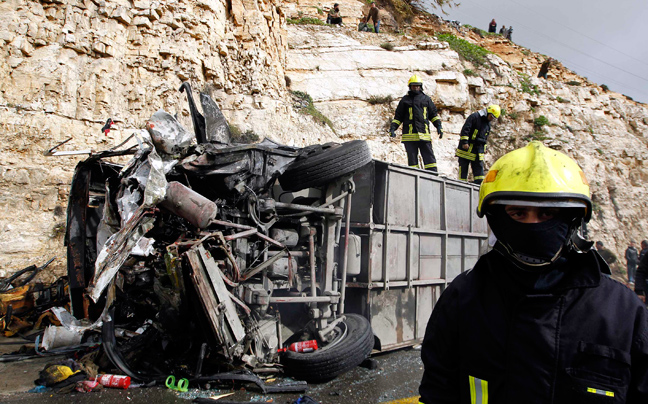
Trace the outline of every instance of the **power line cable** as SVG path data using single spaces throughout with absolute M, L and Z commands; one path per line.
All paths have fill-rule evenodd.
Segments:
M 596 57 L 583 52 L 578 49 L 573 47 L 558 40 L 540 32 L 535 31 L 532 27 L 530 27 L 523 23 L 515 20 L 516 19 L 510 19 L 525 28 L 529 31 L 549 39 L 568 48 L 585 56 L 593 59 L 619 70 L 645 81 L 648 82 L 648 78 L 645 78 L 628 71 L 619 67 L 609 63 L 606 61 Z M 486 10 L 485 8 L 475 4 L 476 7 L 481 8 Z
M 518 3 L 514 0 L 507 0 L 532 12 L 537 15 L 541 16 L 546 19 L 560 26 L 598 43 L 621 54 L 641 63 L 648 66 L 648 62 L 635 58 L 635 57 L 624 52 L 587 35 L 574 29 L 568 25 L 565 25 L 552 19 L 552 18 L 537 12 L 537 11 L 530 8 L 523 4 Z
M 648 94 L 639 89 L 635 86 L 631 87 L 629 84 L 625 84 L 601 73 L 585 67 L 565 57 L 559 56 L 560 59 L 572 65 L 605 79 L 607 82 L 616 84 L 620 87 L 648 96 Z M 560 45 L 567 47 L 568 49 L 575 50 L 587 56 L 601 61 L 601 60 L 586 54 L 572 47 L 543 34 L 540 34 Z M 533 48 L 539 49 L 539 53 L 544 53 L 542 45 L 532 44 Z M 472 16 L 456 9 L 455 11 L 471 19 Z M 511 20 L 526 28 L 528 28 L 524 23 L 520 23 L 514 19 Z M 531 32 L 538 34 L 534 29 L 530 29 Z M 623 70 L 615 66 L 611 65 L 613 67 Z M 477 7 L 484 9 L 484 8 L 477 5 Z M 632 73 L 626 72 L 634 76 Z M 545 53 L 551 53 L 550 51 Z M 644 80 L 648 81 L 648 80 L 641 78 Z

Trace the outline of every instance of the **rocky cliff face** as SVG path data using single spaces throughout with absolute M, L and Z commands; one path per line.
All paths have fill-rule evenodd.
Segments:
M 195 89 L 210 92 L 230 122 L 242 132 L 249 131 L 292 145 L 365 138 L 376 158 L 406 164 L 404 148 L 385 135 L 398 101 L 405 94 L 407 80 L 414 72 L 424 78 L 424 89 L 438 106 L 446 135 L 433 143 L 442 175 L 456 176 L 454 152 L 459 133 L 466 116 L 490 103 L 499 103 L 507 113 L 494 128 L 487 157 L 487 166 L 502 154 L 534 138 L 571 155 L 581 164 L 592 185 L 595 214 L 589 229 L 593 238 L 602 240 L 621 257 L 629 239 L 648 238 L 644 202 L 646 198 L 648 108 L 616 93 L 609 92 L 560 66 L 551 69 L 549 80 L 535 79 L 542 57 L 501 39 L 483 38 L 468 30 L 456 31 L 434 16 L 422 16 L 410 26 L 397 28 L 406 34 L 356 32 L 354 28 L 365 4 L 352 0 L 341 2 L 346 27 L 286 25 L 286 18 L 311 16 L 324 19 L 319 3 L 267 1 L 90 1 L 56 0 L 52 2 L 9 0 L 0 3 L 0 123 L 4 137 L 1 156 L 0 276 L 56 255 L 54 270 L 60 274 L 65 265 L 63 239 L 66 203 L 70 180 L 79 157 L 44 157 L 43 151 L 71 137 L 64 150 L 108 149 L 140 128 L 158 108 L 177 115 L 186 128 L 192 128 L 184 95 L 177 91 L 183 81 L 189 81 Z M 441 30 L 455 33 L 492 51 L 486 67 L 473 66 L 431 34 Z M 310 94 L 317 109 L 332 122 L 329 126 L 302 112 L 290 90 Z M 99 131 L 108 116 L 114 119 L 117 127 L 107 137 Z M 387 13 L 382 14 L 384 30 L 397 25 Z M 541 115 L 547 118 L 548 125 L 535 125 Z

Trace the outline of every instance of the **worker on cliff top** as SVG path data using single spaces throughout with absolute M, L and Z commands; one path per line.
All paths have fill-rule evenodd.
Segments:
M 542 63 L 537 77 L 547 79 L 547 77 L 549 69 L 554 62 L 554 58 L 550 57 L 547 59 Z
M 408 165 L 415 168 L 419 167 L 418 158 L 419 150 L 423 160 L 424 169 L 438 174 L 436 161 L 431 143 L 430 123 L 435 126 L 440 140 L 443 136 L 442 125 L 435 106 L 430 97 L 423 92 L 423 84 L 421 78 L 417 75 L 412 75 L 408 82 L 409 91 L 400 101 L 389 129 L 391 137 L 396 137 L 395 132 L 402 123 L 403 127 L 402 142 L 407 152 Z
M 492 104 L 486 108 L 470 115 L 466 120 L 462 128 L 460 135 L 460 141 L 455 154 L 458 158 L 459 166 L 459 176 L 460 180 L 467 181 L 468 177 L 468 166 L 472 166 L 473 178 L 473 182 L 480 185 L 484 177 L 484 168 L 483 163 L 487 140 L 491 129 L 491 121 L 500 117 L 501 113 L 501 109 L 497 104 Z
M 371 18 L 372 22 L 373 20 L 374 30 L 375 33 L 379 33 L 380 20 L 379 15 L 379 10 L 376 6 L 375 2 L 372 1 L 367 15 L 364 20 L 368 23 Z
M 648 311 L 630 289 L 607 276 L 609 269 L 605 262 L 577 232 L 580 225 L 591 218 L 592 208 L 588 183 L 583 172 L 570 157 L 534 141 L 501 157 L 492 167 L 481 185 L 477 213 L 481 217 L 485 216 L 497 240 L 493 250 L 481 257 L 473 268 L 455 277 L 435 304 L 424 338 L 421 354 L 425 371 L 419 390 L 421 403 L 523 403 L 527 404 L 622 403 L 648 403 Z

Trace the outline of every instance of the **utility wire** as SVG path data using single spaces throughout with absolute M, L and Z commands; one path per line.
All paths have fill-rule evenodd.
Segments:
M 541 33 L 539 33 L 525 24 L 515 20 L 516 19 L 510 19 L 514 22 L 526 28 L 531 32 L 549 39 L 554 42 L 567 48 L 599 61 L 614 68 L 641 79 L 648 82 L 648 79 L 644 78 L 613 65 L 593 56 L 587 54 L 564 43 Z M 581 66 L 579 64 L 569 60 L 568 58 L 560 57 L 560 59 L 564 60 L 570 64 L 591 72 L 603 78 L 607 81 L 616 83 L 621 87 L 628 89 L 635 92 L 639 92 L 645 95 L 647 94 L 634 86 L 632 88 L 627 84 L 623 84 L 609 77 Z M 458 13 L 464 15 L 470 19 L 472 16 L 463 12 L 458 9 L 454 9 Z M 541 53 L 543 46 L 539 45 L 533 44 L 533 48 L 539 48 Z M 475 7 L 488 11 L 492 11 L 480 6 L 475 4 Z
M 525 28 L 530 32 L 535 33 L 535 34 L 546 38 L 564 46 L 587 57 L 591 58 L 628 74 L 645 81 L 648 82 L 648 78 L 642 77 L 624 69 L 609 63 L 606 61 L 596 57 L 583 52 L 578 49 L 573 47 L 547 35 L 543 33 L 535 31 L 532 27 L 530 27 L 523 23 L 515 20 L 516 19 L 510 19 Z M 485 10 L 490 11 L 478 5 L 474 5 Z
M 525 5 L 518 2 L 514 0 L 507 0 L 532 12 L 537 15 L 541 16 L 546 19 L 560 26 L 591 40 L 600 44 L 621 54 L 632 59 L 641 63 L 648 67 L 648 62 L 638 59 L 633 56 L 626 53 L 616 48 L 602 42 L 596 39 L 574 29 L 567 25 L 561 23 L 552 19 L 552 18 L 537 12 L 537 11 L 530 8 Z

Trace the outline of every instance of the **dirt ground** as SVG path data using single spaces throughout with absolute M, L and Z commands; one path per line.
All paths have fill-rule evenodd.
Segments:
M 259 388 L 252 384 L 231 385 L 209 390 L 190 385 L 190 389 L 185 393 L 180 393 L 170 390 L 163 386 L 149 387 L 132 387 L 126 390 L 120 389 L 107 389 L 97 392 L 60 394 L 52 390 L 40 393 L 28 392 L 35 387 L 34 381 L 45 365 L 65 357 L 50 357 L 31 359 L 15 362 L 0 362 L 0 403 L 55 403 L 68 404 L 69 402 L 94 404 L 98 402 L 105 403 L 129 402 L 147 404 L 152 402 L 159 403 L 186 403 L 198 397 L 210 397 L 234 393 L 215 402 L 264 403 L 291 403 L 305 394 L 321 403 L 332 404 L 365 403 L 384 403 L 401 404 L 418 402 L 418 387 L 423 370 L 419 349 L 402 349 L 386 353 L 372 355 L 376 369 L 358 367 L 327 383 L 309 385 L 306 393 L 263 394 Z M 0 337 L 0 354 L 14 351 L 21 346 L 19 339 Z

